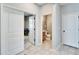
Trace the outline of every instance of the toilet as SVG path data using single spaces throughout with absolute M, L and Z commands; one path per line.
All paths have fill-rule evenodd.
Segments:
M 51 36 L 46 29 L 45 31 L 44 29 L 43 34 L 43 41 L 48 40 L 50 40 Z
M 51 35 L 49 34 L 45 35 L 47 36 L 46 39 L 46 40 L 50 40 Z

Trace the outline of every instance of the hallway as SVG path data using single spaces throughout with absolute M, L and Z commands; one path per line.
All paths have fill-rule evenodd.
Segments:
M 61 49 L 60 49 L 57 51 L 52 49 L 50 43 L 52 41 L 45 41 L 43 45 L 40 47 L 36 47 L 29 43 L 28 42 L 29 47 L 27 48 L 25 48 L 25 50 L 17 55 L 79 55 L 78 51 L 79 53 L 79 49 L 70 47 L 65 45 L 62 46 Z
M 41 47 L 36 47 L 29 43 L 28 44 L 31 47 L 25 48 L 25 51 L 21 52 L 20 54 L 25 54 L 25 55 L 52 55 L 52 54 L 55 54 L 54 52 L 56 52 L 51 48 L 51 44 L 50 43 L 51 42 L 49 39 L 48 41 L 44 41 L 44 42 Z M 52 53 L 53 52 L 53 53 Z
M 20 54 L 23 55 L 78 55 L 79 49 L 76 49 L 79 48 L 79 30 L 78 32 L 79 26 L 79 13 L 78 13 L 79 11 L 78 6 L 79 8 L 79 4 L 69 4 L 61 5 L 56 3 L 57 4 L 50 4 L 44 3 L 47 4 L 40 7 L 34 3 L 30 4 L 31 3 L 27 4 L 28 3 L 20 4 L 22 3 L 18 4 L 14 4 L 16 3 L 11 4 L 7 4 L 6 2 L 6 4 L 2 3 L 0 7 L 1 17 L 1 33 L 0 38 L 1 36 L 0 43 L 1 43 L 0 48 L 0 52 L 1 50 L 0 54 L 3 55 L 17 55 L 15 54 L 20 55 Z M 31 20 L 27 23 L 31 24 L 27 26 L 23 26 L 28 24 L 25 24 L 24 17 L 27 19 L 27 18 Z M 29 32 L 29 36 L 27 35 L 28 37 L 25 36 L 24 37 L 24 32 Z M 59 50 L 55 50 L 55 48 L 59 48 L 60 46 L 60 49 Z M 28 18 L 29 15 L 32 18 Z M 46 39 L 50 38 L 52 39 L 48 40 Z M 42 41 L 43 38 L 43 44 L 41 43 Z M 28 39 L 26 41 L 25 37 Z M 62 44 L 66 44 L 67 45 L 64 45 Z M 76 48 L 72 48 L 75 47 L 78 47 Z M 68 45 L 69 45 L 69 46 L 65 46 Z M 70 47 L 71 46 L 72 46 L 74 47 Z M 50 23 L 50 27 L 49 25 Z M 27 7 L 24 7 L 25 6 Z M 62 6 L 62 9 L 61 7 Z M 75 7 L 77 8 L 74 8 Z M 50 20 L 52 21 L 49 21 Z M 51 40 L 53 41 L 50 41 Z

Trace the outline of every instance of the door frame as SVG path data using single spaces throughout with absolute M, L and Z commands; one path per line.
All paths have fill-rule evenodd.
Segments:
M 63 26 L 63 15 L 73 15 L 78 16 L 79 14 L 79 13 L 64 13 L 66 14 L 62 14 L 62 28 Z M 64 41 L 63 36 L 63 27 L 62 30 L 62 46 L 67 44 L 64 44 L 63 39 Z M 79 46 L 77 47 L 72 46 L 70 47 L 79 48 Z M 71 45 L 66 45 L 69 46 Z M 79 26 L 79 23 L 78 24 Z M 78 41 L 79 41 L 79 40 L 78 39 Z
M 34 22 L 34 40 L 33 38 L 34 42 L 34 43 L 30 42 L 31 43 L 34 45 L 35 45 L 35 40 L 36 34 L 35 36 L 36 32 L 35 34 L 36 30 L 35 21 L 35 15 L 31 14 L 32 15 L 28 17 L 32 17 L 33 15 L 34 19 L 33 18 Z M 30 33 L 30 29 L 29 27 L 29 31 Z M 30 20 L 29 18 L 28 20 Z M 29 23 L 29 25 L 30 25 L 30 24 Z M 29 37 L 29 39 L 30 39 L 30 38 Z
M 43 36 L 42 37 L 43 28 L 43 20 L 46 15 L 51 15 L 51 21 L 53 21 L 52 17 L 52 13 L 49 14 L 41 15 L 41 46 L 43 42 L 43 40 L 42 42 Z M 53 42 L 53 36 L 52 38 L 52 44 Z M 52 32 L 53 33 L 53 29 Z M 53 27 L 53 24 L 52 25 Z M 51 27 L 51 29 L 52 29 L 52 28 Z M 52 34 L 52 35 L 53 35 L 54 34 Z M 52 46 L 51 45 L 51 47 L 52 47 Z

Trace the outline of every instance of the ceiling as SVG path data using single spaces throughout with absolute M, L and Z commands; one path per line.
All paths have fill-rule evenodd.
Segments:
M 42 6 L 48 3 L 34 3 L 39 6 Z
M 34 3 L 39 6 L 43 6 L 47 4 L 51 4 L 49 3 Z M 61 5 L 66 5 L 70 3 L 57 3 Z

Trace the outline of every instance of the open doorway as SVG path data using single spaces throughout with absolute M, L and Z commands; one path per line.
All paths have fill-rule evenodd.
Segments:
M 24 16 L 24 47 L 25 49 L 31 46 L 31 45 L 35 45 L 35 16 L 31 14 L 25 13 Z
M 52 15 L 50 13 L 49 15 L 45 15 L 44 14 L 43 19 L 42 32 L 42 45 L 43 47 L 47 47 L 51 48 L 52 46 Z

